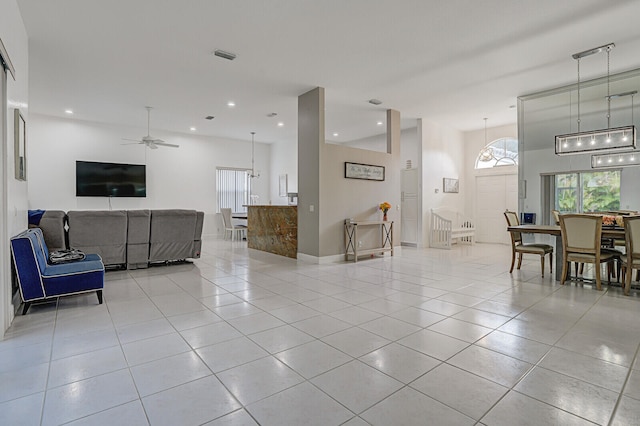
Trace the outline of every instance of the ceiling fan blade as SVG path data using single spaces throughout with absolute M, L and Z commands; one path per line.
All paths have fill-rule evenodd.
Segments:
M 123 140 L 135 142 L 139 143 L 143 143 L 144 142 L 138 139 L 122 138 L 121 139 Z
M 162 146 L 178 148 L 180 146 L 175 144 L 170 144 L 162 141 L 158 142 L 159 141 L 154 141 L 154 145 L 155 144 L 159 146 Z
M 141 142 L 134 142 L 130 143 L 121 143 L 120 145 L 124 146 L 129 145 L 134 145 L 141 144 Z

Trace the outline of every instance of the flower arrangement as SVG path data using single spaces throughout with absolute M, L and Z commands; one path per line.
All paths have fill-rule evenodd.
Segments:
M 624 227 L 623 217 L 618 215 L 614 216 L 610 215 L 603 215 L 603 225 L 608 226 Z
M 383 211 L 384 214 L 387 214 L 388 210 L 392 207 L 391 204 L 385 201 L 379 205 L 379 209 Z

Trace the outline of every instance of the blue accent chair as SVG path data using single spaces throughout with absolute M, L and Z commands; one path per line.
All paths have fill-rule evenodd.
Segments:
M 37 228 L 31 228 L 11 238 L 11 251 L 21 296 L 24 306 L 22 314 L 26 314 L 32 302 L 81 293 L 96 291 L 99 303 L 103 303 L 102 292 L 104 285 L 104 266 L 99 254 L 87 254 L 84 260 L 52 265 L 48 263 L 49 253 L 41 229 Z

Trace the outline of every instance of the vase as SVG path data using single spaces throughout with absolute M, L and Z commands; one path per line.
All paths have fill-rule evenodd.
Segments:
M 383 215 L 383 221 L 387 221 L 388 217 L 387 216 L 387 212 L 384 212 Z

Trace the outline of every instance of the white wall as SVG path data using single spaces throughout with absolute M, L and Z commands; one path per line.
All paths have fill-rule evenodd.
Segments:
M 450 128 L 422 119 L 418 123 L 418 132 L 422 145 L 422 182 L 423 194 L 422 207 L 423 229 L 422 244 L 428 246 L 428 237 L 430 218 L 430 209 L 446 207 L 448 209 L 459 212 L 465 216 L 465 199 L 467 192 L 467 186 L 464 161 L 465 150 L 463 133 L 455 129 Z M 459 193 L 443 193 L 443 178 L 459 178 Z
M 270 195 L 269 199 L 264 202 L 266 204 L 270 203 L 276 205 L 284 205 L 288 204 L 288 198 L 279 196 L 279 175 L 283 174 L 287 174 L 288 182 L 288 187 L 287 192 L 298 192 L 298 170 L 297 163 L 298 149 L 296 141 L 288 142 L 279 141 L 271 145 L 271 162 Z
M 156 131 L 152 131 L 152 135 L 170 143 L 179 144 L 180 148 L 161 148 L 152 150 L 140 145 L 123 145 L 122 137 L 135 138 L 146 135 L 146 129 L 113 125 L 32 114 L 29 126 L 29 208 L 36 209 L 79 210 L 109 209 L 109 199 L 105 197 L 75 197 L 75 160 L 147 164 L 147 198 L 111 198 L 111 209 L 161 209 L 170 208 L 195 209 L 205 212 L 204 234 L 219 234 L 218 226 L 215 173 L 218 166 L 225 167 L 251 168 L 251 142 Z M 270 145 L 255 142 L 255 167 L 262 177 L 254 180 L 254 194 L 260 195 L 260 202 L 270 199 Z
M 8 74 L 7 79 L 7 97 L 8 101 L 6 122 L 7 126 L 6 139 L 6 145 L 3 150 L 2 167 L 2 190 L 5 203 L 2 212 L 2 248 L 0 252 L 0 335 L 8 328 L 13 318 L 14 309 L 11 303 L 11 291 L 8 244 L 6 239 L 27 228 L 27 183 L 14 179 L 14 134 L 13 127 L 14 108 L 19 107 L 27 123 L 27 127 L 30 128 L 30 120 L 28 108 L 28 38 L 16 0 L 0 0 L 0 37 L 8 53 L 15 70 L 15 80 Z M 27 163 L 28 169 L 31 164 Z

